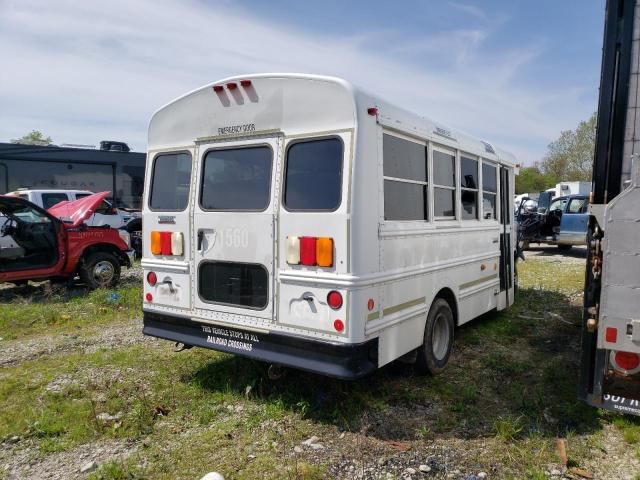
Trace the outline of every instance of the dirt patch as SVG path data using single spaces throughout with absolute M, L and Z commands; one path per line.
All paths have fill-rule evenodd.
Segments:
M 73 351 L 94 352 L 102 348 L 114 348 L 128 346 L 144 342 L 154 342 L 158 340 L 142 336 L 142 319 L 133 319 L 124 323 L 105 326 L 88 332 L 83 332 L 76 334 L 63 334 L 55 336 L 44 335 L 30 338 L 24 340 L 6 341 L 0 342 L 0 367 L 11 366 L 25 361 L 34 360 L 47 355 L 66 353 Z
M 5 475 L 10 479 L 53 480 L 60 480 L 86 478 L 87 474 L 106 461 L 121 461 L 126 459 L 136 452 L 138 447 L 128 441 L 109 440 L 85 444 L 68 451 L 52 453 L 42 457 L 39 453 L 38 447 L 28 441 L 20 442 L 14 445 L 3 445 L 0 449 L 0 465 L 3 465 Z M 81 473 L 84 468 L 88 471 Z

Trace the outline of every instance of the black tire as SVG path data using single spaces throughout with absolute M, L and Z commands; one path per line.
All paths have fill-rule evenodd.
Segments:
M 454 337 L 454 319 L 452 310 L 448 302 L 441 298 L 436 298 L 432 304 L 427 317 L 424 336 L 423 345 L 418 348 L 415 366 L 416 372 L 420 374 L 427 374 L 436 375 L 443 371 L 449 359 L 452 350 Z
M 131 220 L 130 220 L 124 228 L 128 231 L 127 232 L 131 233 L 142 230 L 142 219 L 140 218 L 135 218 Z
M 96 252 L 90 254 L 83 259 L 79 272 L 80 277 L 83 283 L 91 289 L 104 288 L 109 288 L 114 286 L 119 282 L 121 270 L 120 262 L 116 256 L 107 252 Z
M 564 245 L 560 244 L 562 245 L 557 245 L 559 250 L 563 252 L 568 251 L 572 249 L 572 245 Z

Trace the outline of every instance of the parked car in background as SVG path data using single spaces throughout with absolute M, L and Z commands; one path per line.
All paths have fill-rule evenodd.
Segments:
M 537 207 L 535 211 L 524 206 L 531 205 L 531 200 L 523 199 L 517 213 L 519 228 L 519 246 L 525 250 L 531 243 L 543 243 L 556 245 L 562 250 L 567 250 L 576 245 L 586 245 L 586 238 L 589 200 L 587 195 L 571 195 L 551 199 L 551 192 L 541 192 L 537 202 Z
M 74 279 L 77 274 L 88 288 L 111 287 L 118 283 L 122 267 L 131 267 L 135 253 L 130 247 L 130 235 L 125 229 L 113 229 L 107 225 L 89 227 L 86 223 L 110 192 L 102 192 L 72 201 L 66 201 L 59 203 L 47 211 L 25 199 L 15 196 L 0 196 L 0 283 L 7 282 L 18 284 L 31 280 L 60 279 Z
M 73 201 L 93 195 L 93 192 L 85 190 L 39 189 L 20 189 L 15 191 L 7 193 L 7 195 L 23 198 L 46 210 L 64 201 Z M 97 226 L 108 225 L 114 228 L 119 228 L 124 227 L 135 217 L 131 213 L 116 208 L 106 199 L 100 203 L 91 217 L 87 219 L 86 224 L 90 226 Z

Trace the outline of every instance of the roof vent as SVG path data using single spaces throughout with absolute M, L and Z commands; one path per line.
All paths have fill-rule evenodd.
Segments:
M 486 152 L 489 153 L 495 154 L 496 153 L 494 148 L 489 142 L 482 140 L 481 139 L 481 143 L 484 145 L 485 149 Z
M 127 152 L 131 151 L 129 147 L 126 143 L 117 141 L 100 141 L 100 150 L 105 151 Z

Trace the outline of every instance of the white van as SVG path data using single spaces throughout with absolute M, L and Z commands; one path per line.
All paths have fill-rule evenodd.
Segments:
M 17 196 L 27 200 L 46 210 L 63 201 L 73 201 L 93 194 L 93 192 L 84 190 L 34 189 L 20 189 L 5 195 Z M 89 226 L 96 226 L 109 225 L 113 228 L 120 228 L 126 226 L 133 217 L 132 215 L 125 211 L 113 207 L 110 202 L 104 200 L 102 206 L 85 222 Z
M 192 346 L 200 346 L 341 378 L 359 378 L 398 358 L 414 358 L 419 371 L 440 372 L 448 361 L 456 328 L 487 311 L 504 309 L 513 303 L 515 235 L 513 229 L 514 157 L 489 144 L 395 107 L 339 79 L 311 75 L 263 74 L 224 79 L 193 91 L 164 106 L 152 116 L 149 129 L 145 195 L 143 203 L 144 333 Z

